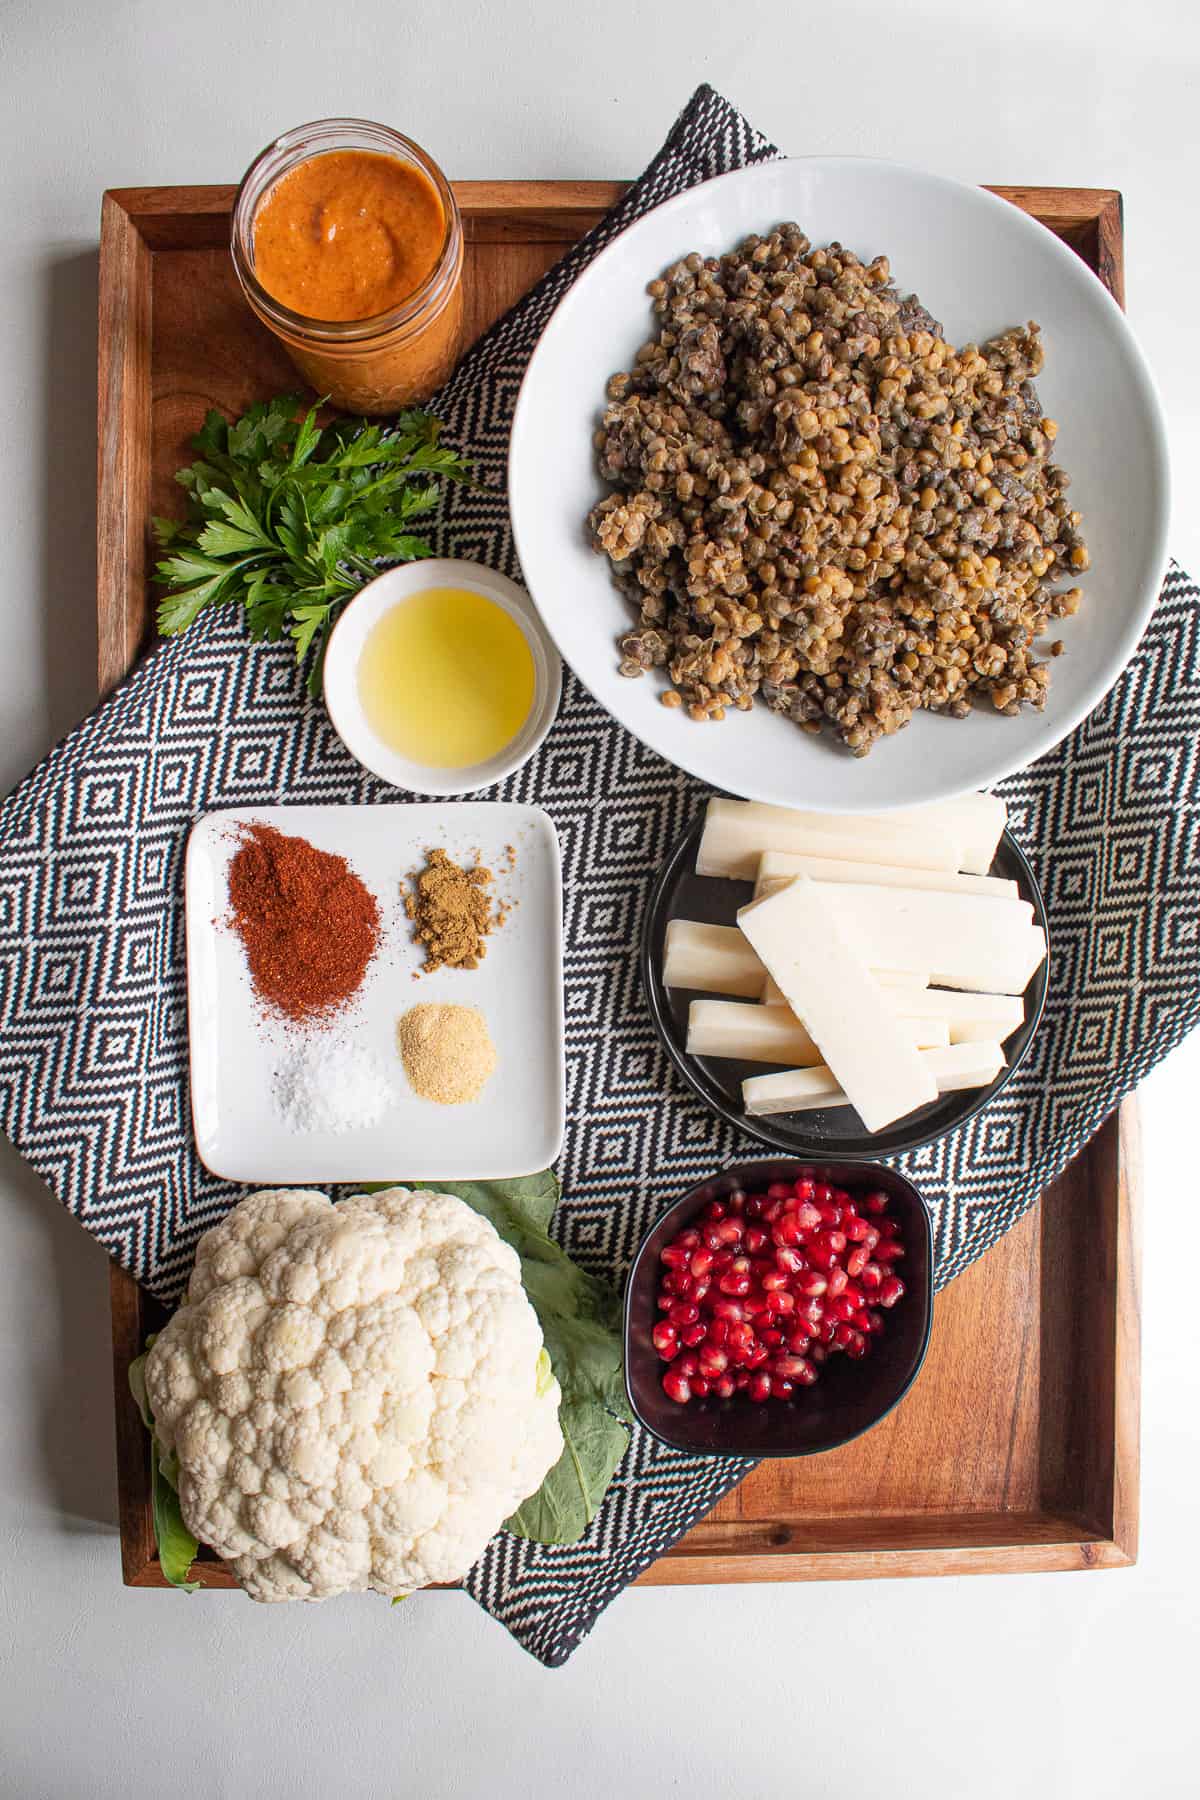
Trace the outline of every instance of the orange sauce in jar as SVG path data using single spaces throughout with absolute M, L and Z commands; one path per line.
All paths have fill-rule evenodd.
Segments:
M 446 236 L 446 217 L 435 187 L 420 170 L 393 157 L 362 150 L 341 150 L 316 155 L 296 165 L 270 189 L 255 213 L 253 229 L 255 273 L 269 294 L 296 313 L 318 321 L 349 321 L 371 318 L 389 311 L 415 293 L 436 269 Z
M 418 145 L 391 129 L 365 120 L 330 119 L 295 128 L 266 148 L 246 172 L 235 202 L 231 236 L 233 264 L 247 302 L 260 321 L 279 339 L 312 389 L 347 411 L 387 415 L 428 398 L 452 373 L 462 340 L 464 236 L 454 193 L 442 172 Z

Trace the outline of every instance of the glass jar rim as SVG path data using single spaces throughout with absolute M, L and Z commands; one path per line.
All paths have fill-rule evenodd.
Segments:
M 364 118 L 336 117 L 312 121 L 293 128 L 271 141 L 252 161 L 239 184 L 231 215 L 231 254 L 237 278 L 254 310 L 282 331 L 331 345 L 365 343 L 416 322 L 434 304 L 444 303 L 454 285 L 461 256 L 462 238 L 461 216 L 453 191 L 440 168 L 419 144 L 394 129 Z M 361 149 L 370 153 L 392 155 L 417 167 L 432 183 L 444 210 L 445 233 L 435 266 L 419 287 L 396 306 L 370 317 L 343 321 L 320 320 L 294 310 L 270 294 L 255 274 L 252 252 L 254 218 L 265 195 L 288 171 L 313 157 L 340 149 Z M 379 140 L 373 144 L 342 141 L 355 136 Z

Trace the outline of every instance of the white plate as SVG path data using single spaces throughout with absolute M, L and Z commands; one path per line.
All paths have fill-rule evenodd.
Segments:
M 846 157 L 773 162 L 715 179 L 665 203 L 623 232 L 577 280 L 549 322 L 527 371 L 516 409 L 510 444 L 509 483 L 514 534 L 525 581 L 563 657 L 608 711 L 662 756 L 719 788 L 759 801 L 841 812 L 876 811 L 928 802 L 987 787 L 1046 752 L 1096 706 L 1132 655 L 1152 609 L 1165 567 L 1169 477 L 1162 417 L 1153 383 L 1121 311 L 1079 258 L 1038 222 L 984 190 L 888 163 Z M 610 374 L 626 368 L 654 327 L 645 285 L 682 253 L 723 253 L 748 233 L 794 219 L 817 245 L 839 239 L 865 259 L 886 253 L 901 292 L 914 291 L 955 343 L 981 340 L 1033 318 L 1043 327 L 1047 365 L 1037 384 L 1045 410 L 1060 423 L 1055 457 L 1068 470 L 1091 556 L 1080 614 L 1053 626 L 1067 650 L 1055 663 L 1046 711 L 1009 719 L 980 706 L 966 722 L 921 713 L 908 728 L 857 760 L 829 738 L 814 739 L 761 705 L 718 724 L 697 724 L 658 703 L 662 676 L 620 677 L 616 637 L 633 624 L 633 612 L 613 585 L 608 560 L 592 551 L 583 521 L 607 488 L 597 474 L 592 440 Z
M 192 1112 L 198 1154 L 214 1175 L 254 1184 L 499 1178 L 535 1172 L 553 1163 L 561 1147 L 565 1106 L 560 853 L 554 826 L 542 809 L 520 803 L 479 803 L 244 808 L 210 814 L 195 823 L 186 859 L 186 908 Z M 332 1027 L 372 1050 L 394 1078 L 396 1103 L 376 1126 L 351 1132 L 294 1132 L 282 1122 L 272 1094 L 272 1074 L 291 1047 L 318 1034 L 265 1017 L 251 986 L 240 939 L 228 922 L 228 866 L 237 847 L 237 824 L 266 822 L 347 859 L 379 900 L 383 940 L 358 997 Z M 437 847 L 463 863 L 479 858 L 497 874 L 493 892 L 501 902 L 515 901 L 478 968 L 417 975 L 423 958 L 403 909 L 400 884 L 423 866 L 426 850 Z M 451 1001 L 477 1006 L 485 1015 L 497 1052 L 497 1068 L 476 1102 L 445 1107 L 418 1097 L 407 1083 L 394 1038 L 398 1017 L 414 1003 Z

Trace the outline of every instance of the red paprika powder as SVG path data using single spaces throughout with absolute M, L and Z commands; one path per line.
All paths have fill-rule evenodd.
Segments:
M 284 834 L 272 826 L 256 822 L 242 827 L 242 842 L 230 864 L 228 884 L 233 923 L 244 945 L 253 987 L 264 1002 L 293 1021 L 312 1021 L 333 1013 L 356 993 L 380 942 L 380 916 L 377 901 L 344 858 L 316 848 L 305 839 Z

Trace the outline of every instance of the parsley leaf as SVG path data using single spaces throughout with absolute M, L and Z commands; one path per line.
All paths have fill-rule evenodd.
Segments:
M 157 563 L 156 582 L 169 590 L 158 605 L 158 627 L 163 636 L 182 632 L 206 607 L 233 602 L 245 608 L 249 632 L 256 639 L 292 638 L 299 661 L 309 660 L 309 691 L 319 692 L 325 644 L 345 600 L 384 565 L 433 555 L 432 547 L 410 527 L 435 506 L 445 481 L 470 481 L 471 467 L 440 441 L 440 421 L 421 409 L 409 409 L 388 422 L 339 418 L 324 427 L 317 425 L 318 404 L 300 417 L 300 396 L 289 394 L 256 404 L 232 424 L 213 409 L 192 443 L 200 457 L 175 477 L 188 497 L 184 520 L 154 519 L 155 534 L 166 555 Z

